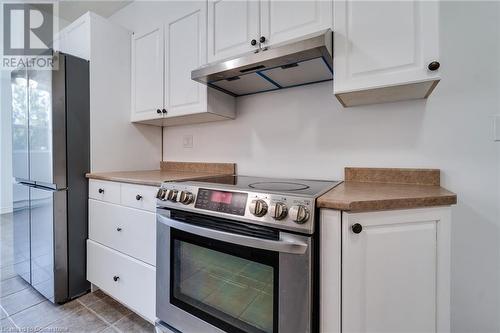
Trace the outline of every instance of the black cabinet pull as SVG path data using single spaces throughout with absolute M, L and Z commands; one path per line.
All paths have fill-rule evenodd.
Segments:
M 257 44 L 257 41 L 254 39 L 251 40 L 251 45 L 254 46 Z
M 263 36 L 261 36 L 259 40 L 261 42 L 259 43 L 264 43 L 266 40 L 267 39 Z
M 159 109 L 158 108 L 156 112 L 159 114 L 160 114 L 163 112 Z
M 165 110 L 164 108 L 162 111 L 163 114 L 166 114 L 167 112 L 166 108 Z
M 104 193 L 104 189 L 100 188 L 99 187 L 98 191 L 101 195 L 102 194 Z
M 115 282 L 119 280 L 119 276 L 114 276 L 113 279 Z
M 121 227 L 117 227 L 116 229 L 119 233 L 120 231 L 121 233 L 122 229 Z
M 433 62 L 429 63 L 428 68 L 430 71 L 434 71 L 438 69 L 439 69 L 440 65 L 441 64 L 437 61 L 431 61 Z
M 361 233 L 362 229 L 362 225 L 358 223 L 352 225 L 352 229 L 353 233 L 357 234 Z
M 141 195 L 137 194 L 136 196 L 136 200 L 138 201 L 142 199 L 143 197 Z

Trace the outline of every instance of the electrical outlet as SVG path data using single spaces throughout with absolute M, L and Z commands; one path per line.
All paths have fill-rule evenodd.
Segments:
M 500 115 L 495 115 L 494 118 L 494 141 L 500 142 Z
M 183 148 L 193 148 L 193 135 L 184 135 L 183 138 Z

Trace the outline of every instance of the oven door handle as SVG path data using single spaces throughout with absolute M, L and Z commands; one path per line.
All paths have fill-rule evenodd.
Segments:
M 200 236 L 209 238 L 221 241 L 254 248 L 285 253 L 298 254 L 304 254 L 309 246 L 293 234 L 288 234 L 280 233 L 280 240 L 272 240 L 259 238 L 236 234 L 198 226 L 174 220 L 161 215 L 157 214 L 158 221 L 172 228 Z

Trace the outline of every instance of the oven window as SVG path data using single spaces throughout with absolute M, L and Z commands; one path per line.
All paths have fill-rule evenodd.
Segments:
M 218 241 L 171 229 L 171 256 L 171 289 L 170 302 L 207 322 L 228 332 L 277 332 L 277 318 L 278 300 L 277 296 L 278 280 L 278 254 L 270 251 L 260 250 Z

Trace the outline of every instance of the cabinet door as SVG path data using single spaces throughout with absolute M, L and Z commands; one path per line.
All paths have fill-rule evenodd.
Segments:
M 78 57 L 88 60 L 90 60 L 90 15 L 86 15 L 81 17 L 76 21 L 64 29 L 60 34 L 63 38 L 59 40 L 59 48 L 62 52 Z
M 165 31 L 165 62 L 166 66 L 165 85 L 165 94 L 167 109 L 167 117 L 171 117 L 202 112 L 206 111 L 207 103 L 207 86 L 191 80 L 191 71 L 199 67 L 206 62 L 206 6 L 201 6 L 200 8 L 166 24 Z
M 285 1 L 261 0 L 261 35 L 266 38 L 264 46 L 285 42 L 289 40 L 332 27 L 332 1 L 317 0 L 303 1 Z
M 208 0 L 208 63 L 258 49 L 258 43 L 253 47 L 250 40 L 254 39 L 258 41 L 260 35 L 259 22 L 259 2 L 254 0 L 244 0 L 240 1 L 226 0 Z
M 428 70 L 428 64 L 439 59 L 439 32 L 438 17 L 439 3 L 434 1 L 369 1 L 339 0 L 334 2 L 334 66 L 335 70 L 334 87 L 335 93 L 368 89 L 380 88 L 388 86 L 406 84 L 435 79 L 439 76 L 437 71 Z
M 447 330 L 447 313 L 449 308 L 449 230 L 446 210 L 440 209 L 415 210 L 353 214 L 343 213 L 342 219 L 342 332 L 434 332 Z
M 156 110 L 163 109 L 164 103 L 163 99 L 164 73 L 164 62 L 163 64 L 164 49 L 163 44 L 164 36 L 162 27 L 158 27 L 143 33 L 136 33 L 132 37 L 132 121 L 138 121 L 162 118 L 162 113 Z

